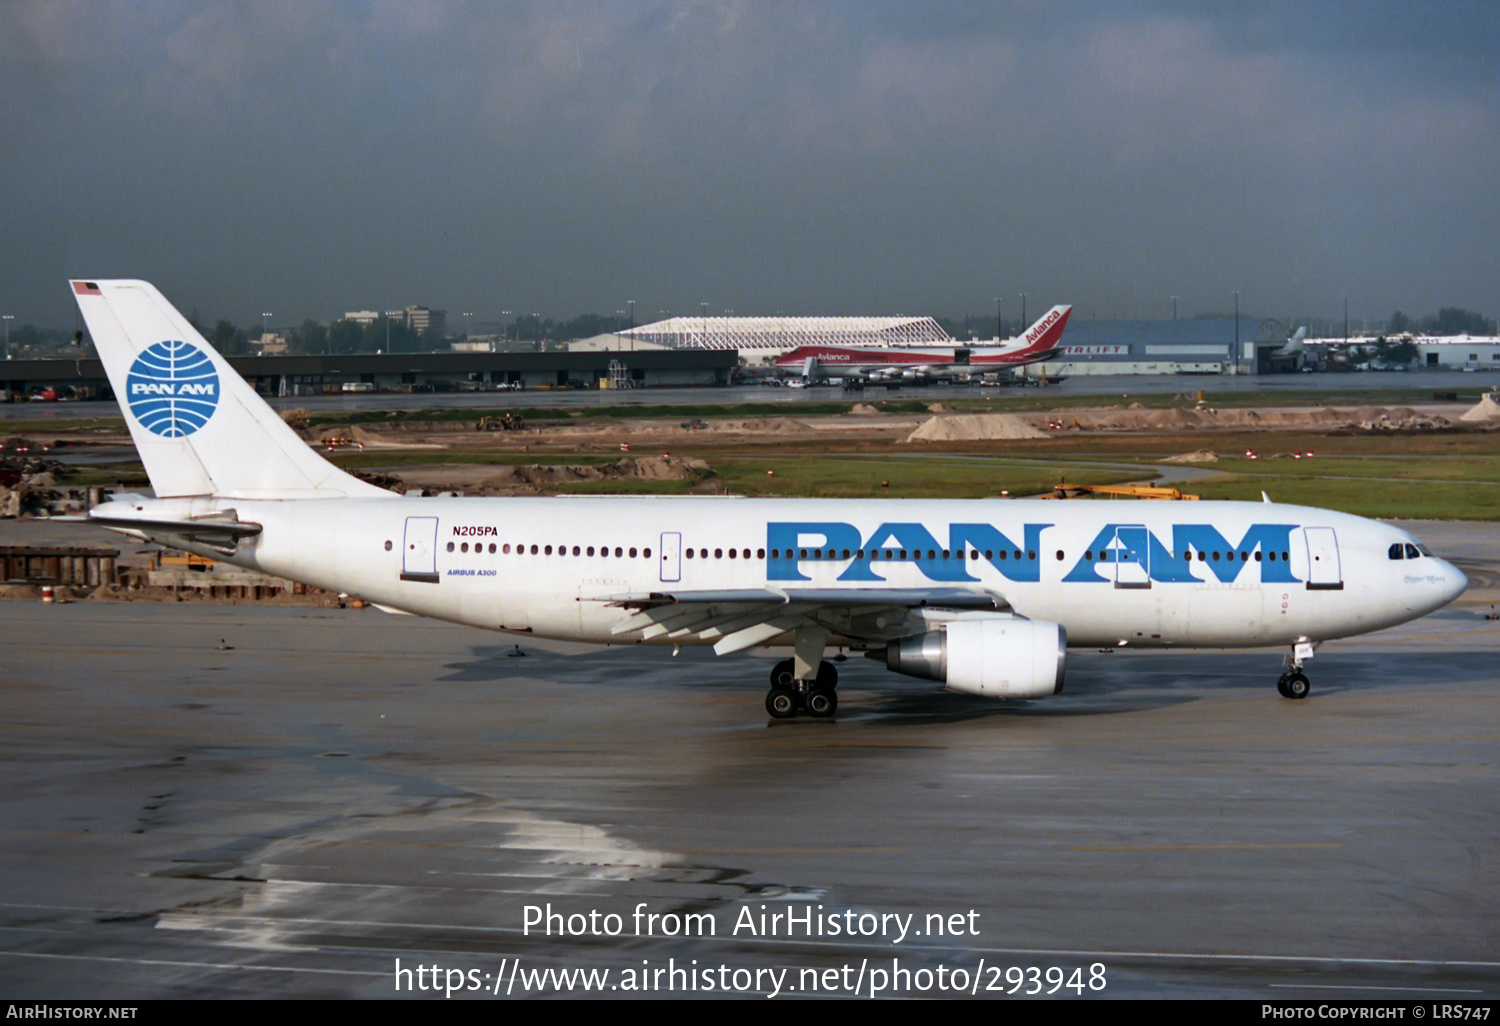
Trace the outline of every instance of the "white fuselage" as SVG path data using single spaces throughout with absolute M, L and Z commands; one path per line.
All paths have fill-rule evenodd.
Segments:
M 133 502 L 137 515 L 180 518 L 227 510 L 264 528 L 228 561 L 404 611 L 487 628 L 598 643 L 710 643 L 713 637 L 652 637 L 614 631 L 628 615 L 621 597 L 742 591 L 950 589 L 989 595 L 1021 617 L 1060 623 L 1073 646 L 1224 647 L 1286 645 L 1365 633 L 1414 619 L 1450 602 L 1468 583 L 1457 568 L 1416 550 L 1414 538 L 1397 528 L 1341 513 L 1272 503 L 994 500 L 828 500 L 630 497 L 484 498 L 392 498 L 266 500 L 190 499 Z M 878 631 L 882 638 L 918 633 L 939 609 L 907 608 Z

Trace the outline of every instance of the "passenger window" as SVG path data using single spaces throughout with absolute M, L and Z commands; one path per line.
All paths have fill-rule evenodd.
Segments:
M 448 542 L 446 547 L 447 551 L 451 553 L 455 550 L 455 545 L 452 541 Z
M 691 548 L 685 549 L 685 555 L 687 559 L 693 559 L 695 554 Z
M 544 550 L 544 554 L 550 556 L 552 553 L 552 545 L 547 545 Z

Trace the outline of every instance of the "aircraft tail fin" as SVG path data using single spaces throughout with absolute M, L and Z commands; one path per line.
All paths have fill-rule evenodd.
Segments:
M 1060 345 L 1066 325 L 1072 310 L 1072 305 L 1057 305 L 1052 308 L 1032 325 L 1023 336 L 1024 348 L 1014 355 L 1042 358 L 1056 349 Z
M 1064 331 L 1072 309 L 1072 305 L 1058 305 L 1053 307 L 1025 331 L 1017 348 L 1010 348 L 1017 343 L 1006 343 L 1007 347 L 997 353 L 972 356 L 970 363 L 975 366 L 984 365 L 993 367 L 1020 366 L 1051 359 L 1061 355 L 1060 346 Z
M 339 469 L 315 453 L 200 334 L 151 284 L 143 281 L 71 281 L 72 289 L 157 497 L 214 496 L 254 498 L 285 498 L 392 495 Z

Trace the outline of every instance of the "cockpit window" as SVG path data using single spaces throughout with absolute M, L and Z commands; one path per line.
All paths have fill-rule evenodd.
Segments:
M 1392 560 L 1400 560 L 1405 558 L 1404 553 L 1404 547 L 1403 543 L 1398 542 L 1392 544 L 1388 551 L 1388 558 Z
M 1422 555 L 1417 546 L 1410 543 L 1405 544 L 1405 554 L 1407 559 L 1414 559 L 1418 558 Z

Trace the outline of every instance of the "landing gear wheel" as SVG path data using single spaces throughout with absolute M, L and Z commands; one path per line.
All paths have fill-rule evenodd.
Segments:
M 1307 677 L 1299 671 L 1291 674 L 1287 677 L 1286 692 L 1287 697 L 1296 700 L 1305 699 L 1310 691 L 1310 683 Z
M 828 718 L 834 715 L 837 708 L 837 694 L 832 689 L 820 687 L 814 687 L 807 692 L 805 701 L 807 710 L 810 716 L 817 718 Z
M 790 718 L 796 714 L 798 707 L 798 696 L 794 691 L 785 688 L 773 687 L 768 691 L 765 701 L 766 710 L 772 718 L 779 719 Z
M 1290 675 L 1289 673 L 1283 673 L 1277 681 L 1277 688 L 1280 695 L 1285 698 L 1290 698 L 1292 697 L 1288 690 L 1288 682 Z
M 795 665 L 793 660 L 787 659 L 776 663 L 771 671 L 770 678 L 772 689 L 793 689 L 795 682 Z
M 836 667 L 830 661 L 824 661 L 819 664 L 814 685 L 817 689 L 825 689 L 831 692 L 837 687 L 838 675 Z

